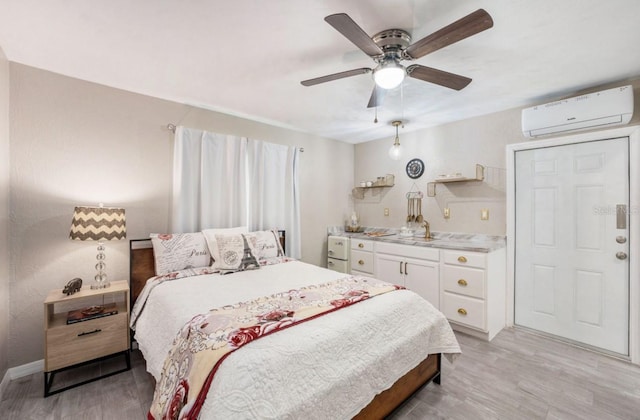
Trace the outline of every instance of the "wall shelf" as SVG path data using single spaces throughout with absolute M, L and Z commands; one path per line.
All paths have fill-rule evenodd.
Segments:
M 436 196 L 436 184 L 458 183 L 467 182 L 480 182 L 484 181 L 484 173 L 485 167 L 479 164 L 476 164 L 476 173 L 474 178 L 464 177 L 461 176 L 459 177 L 443 178 L 437 179 L 429 183 L 427 187 L 427 196 L 432 197 Z
M 394 184 L 390 184 L 392 185 L 376 185 L 361 187 L 354 187 L 352 190 L 352 196 L 357 199 L 363 199 L 365 194 L 366 190 L 371 190 L 383 188 L 390 188 L 394 186 Z

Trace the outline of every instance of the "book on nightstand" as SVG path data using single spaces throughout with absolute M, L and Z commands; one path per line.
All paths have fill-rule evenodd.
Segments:
M 69 324 L 86 321 L 107 316 L 113 315 L 118 313 L 117 307 L 115 302 L 104 305 L 98 306 L 92 306 L 70 311 L 68 312 L 67 321 L 66 323 Z

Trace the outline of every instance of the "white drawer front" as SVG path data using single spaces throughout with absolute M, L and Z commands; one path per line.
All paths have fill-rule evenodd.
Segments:
M 373 274 L 374 262 L 373 255 L 371 252 L 367 252 L 352 250 L 351 255 L 351 269 L 371 274 Z
M 443 290 L 478 298 L 483 299 L 485 298 L 485 271 L 481 269 L 470 268 L 447 265 L 443 265 Z
M 465 251 L 456 251 L 448 250 L 444 252 L 444 262 L 449 264 L 482 268 L 486 268 L 486 254 L 482 253 L 476 253 Z
M 449 320 L 475 328 L 486 331 L 485 301 L 477 299 L 445 292 L 443 298 L 443 306 L 442 311 Z
M 354 250 L 368 251 L 371 252 L 373 251 L 373 243 L 372 241 L 362 240 L 351 238 L 351 249 Z
M 440 253 L 439 249 L 420 246 L 415 246 L 391 243 L 379 242 L 376 245 L 376 252 L 401 256 L 407 258 L 411 258 L 424 259 L 434 261 L 440 261 Z

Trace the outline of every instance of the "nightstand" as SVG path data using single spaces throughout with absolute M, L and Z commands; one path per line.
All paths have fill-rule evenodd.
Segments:
M 126 280 L 112 282 L 109 288 L 91 290 L 88 285 L 84 285 L 80 291 L 68 296 L 63 293 L 61 288 L 50 292 L 44 302 L 44 327 L 45 337 L 44 378 L 45 382 L 44 397 L 125 371 L 130 370 L 129 300 L 129 286 Z M 126 366 L 122 369 L 51 391 L 55 374 L 59 372 L 120 355 L 125 356 Z M 68 311 L 111 302 L 116 302 L 118 313 L 111 315 L 70 324 L 66 324 Z

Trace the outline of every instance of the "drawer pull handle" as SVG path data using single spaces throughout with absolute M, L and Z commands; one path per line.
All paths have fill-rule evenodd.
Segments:
M 466 280 L 464 279 L 459 279 L 457 283 L 461 286 L 467 286 L 468 284 Z
M 330 255 L 332 255 L 334 252 L 331 250 L 329 250 L 328 253 Z
M 460 308 L 456 311 L 461 315 L 465 316 L 467 315 L 467 311 L 465 309 L 461 308 Z
M 359 248 L 363 248 L 364 246 L 364 244 L 363 243 L 359 243 L 358 246 Z
M 328 265 L 332 266 L 333 265 L 335 264 L 331 261 L 328 261 Z
M 362 260 L 359 260 L 358 263 L 359 265 L 363 265 L 366 263 Z
M 466 263 L 467 261 L 466 257 L 462 256 L 460 256 L 457 258 L 458 262 L 462 263 Z
M 103 330 L 99 329 L 95 329 L 95 330 L 87 332 L 83 332 L 76 335 L 79 337 L 89 335 L 101 332 Z

